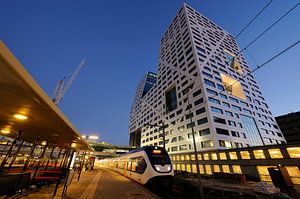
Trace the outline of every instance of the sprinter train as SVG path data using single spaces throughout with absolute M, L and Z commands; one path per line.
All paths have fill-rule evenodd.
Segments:
M 170 157 L 164 148 L 155 146 L 146 146 L 141 148 L 140 148 L 121 155 L 121 156 L 114 158 L 108 158 L 101 161 L 101 165 L 102 165 L 115 171 L 139 183 L 153 189 L 171 189 L 173 182 L 174 173 Z

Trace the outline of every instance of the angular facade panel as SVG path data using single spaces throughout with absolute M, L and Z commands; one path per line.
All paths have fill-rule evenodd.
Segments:
M 237 44 L 233 36 L 205 17 L 187 5 L 183 5 L 161 40 L 160 49 L 158 71 L 156 84 L 142 97 L 134 101 L 131 112 L 129 124 L 129 132 L 141 131 L 141 145 L 162 145 L 161 124 L 165 123 L 166 146 L 167 150 L 174 153 L 192 151 L 193 147 L 191 132 L 193 127 L 196 133 L 196 142 L 198 151 L 210 149 L 232 148 L 273 144 L 286 142 L 280 130 L 266 103 L 264 98 L 243 56 L 239 51 Z M 151 128 L 147 124 L 151 124 Z

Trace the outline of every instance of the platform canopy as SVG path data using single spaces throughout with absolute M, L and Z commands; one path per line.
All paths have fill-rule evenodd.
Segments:
M 20 139 L 33 143 L 37 137 L 40 137 L 40 143 L 47 141 L 51 145 L 56 145 L 62 148 L 69 148 L 73 142 L 72 147 L 77 150 L 89 150 L 90 148 L 88 144 L 82 139 L 80 134 L 68 119 L 52 101 L 12 53 L 0 39 L 0 134 L 8 137 L 15 138 L 19 130 L 24 129 Z

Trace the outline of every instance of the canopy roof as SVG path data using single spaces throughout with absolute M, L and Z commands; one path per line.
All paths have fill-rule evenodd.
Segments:
M 9 50 L 0 39 L 0 134 L 8 137 L 15 138 L 19 130 L 23 128 L 23 132 L 20 138 L 28 142 L 33 143 L 37 137 L 40 137 L 40 143 L 45 140 L 50 144 L 56 145 L 62 148 L 68 148 L 74 142 L 73 147 L 77 150 L 86 150 L 90 149 L 89 145 L 82 139 L 80 134 L 66 117 L 42 89 L 17 59 Z M 15 114 L 20 114 L 27 117 L 27 119 L 17 118 Z

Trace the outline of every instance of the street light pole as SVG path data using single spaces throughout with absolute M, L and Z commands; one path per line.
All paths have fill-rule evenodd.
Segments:
M 189 110 L 190 122 L 192 130 L 192 136 L 194 148 L 194 153 L 196 165 L 197 170 L 197 174 L 199 186 L 199 191 L 200 199 L 204 199 L 204 196 L 202 184 L 200 171 L 199 166 L 199 162 L 197 154 L 197 148 L 195 139 L 195 135 L 193 134 L 195 134 L 193 122 L 192 117 L 191 106 L 189 100 L 189 95 L 188 95 L 190 87 L 189 89 L 188 87 L 187 94 L 188 108 Z

